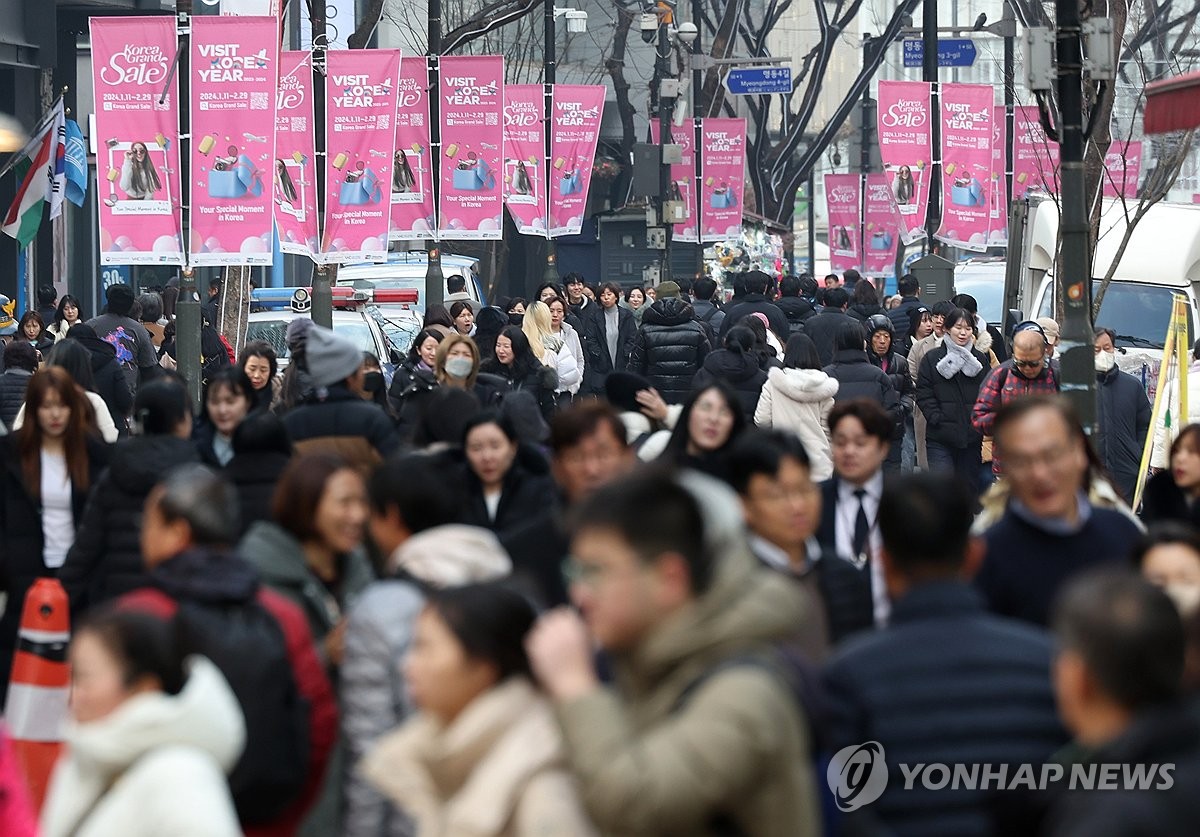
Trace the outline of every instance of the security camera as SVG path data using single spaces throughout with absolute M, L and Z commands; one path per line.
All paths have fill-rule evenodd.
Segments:
M 973 26 L 973 31 L 982 31 L 986 25 L 987 21 L 987 13 L 980 13 Z
M 571 9 L 566 14 L 567 31 L 570 33 L 582 33 L 587 31 L 588 14 L 586 11 Z
M 675 37 L 680 41 L 686 45 L 692 44 L 697 38 L 699 33 L 697 27 L 692 22 L 686 22 L 679 25 L 675 33 Z
M 644 42 L 648 44 L 653 42 L 656 36 L 659 25 L 659 20 L 657 14 L 653 12 L 645 12 L 641 15 L 639 26 L 641 37 Z

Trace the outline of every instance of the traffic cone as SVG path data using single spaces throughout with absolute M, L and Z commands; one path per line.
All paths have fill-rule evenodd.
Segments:
M 5 710 L 12 747 L 35 809 L 40 811 L 53 767 L 62 747 L 62 728 L 68 713 L 70 679 L 67 652 L 70 637 L 68 598 L 60 582 L 51 578 L 39 578 L 26 594 Z

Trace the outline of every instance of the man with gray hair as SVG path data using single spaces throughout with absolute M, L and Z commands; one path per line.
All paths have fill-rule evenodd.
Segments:
M 330 684 L 317 655 L 305 616 L 298 606 L 261 584 L 256 571 L 230 549 L 239 534 L 237 490 L 214 471 L 200 464 L 174 468 L 146 498 L 140 543 L 152 586 L 125 595 L 118 606 L 176 621 L 186 651 L 207 655 L 229 680 L 246 716 L 247 746 L 229 781 L 242 825 L 250 833 L 294 833 L 315 799 L 337 734 L 337 712 Z

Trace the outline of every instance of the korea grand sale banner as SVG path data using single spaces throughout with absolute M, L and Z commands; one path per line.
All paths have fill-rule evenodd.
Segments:
M 246 265 L 269 265 L 273 262 L 274 190 L 276 180 L 275 113 L 279 76 L 278 21 L 272 17 L 202 16 L 191 21 L 191 133 L 189 263 L 194 266 Z
M 439 96 L 441 150 L 438 225 L 440 239 L 500 240 L 503 227 L 503 151 L 504 61 L 502 56 L 445 56 L 440 59 Z
M 504 150 L 503 171 L 504 201 L 519 233 L 526 235 L 547 236 L 545 140 L 545 95 L 543 85 L 506 85 L 504 95 Z
M 861 269 L 863 264 L 860 248 L 860 238 L 863 225 L 861 207 L 862 197 L 860 174 L 825 174 L 825 186 L 831 270 L 839 272 L 849 269 Z
M 281 251 L 318 260 L 320 251 L 318 222 L 320 214 L 317 199 L 317 166 L 311 54 L 304 51 L 282 52 L 279 85 L 276 103 L 274 179 L 275 198 L 274 215 Z
M 391 220 L 389 238 L 394 239 L 421 239 L 433 236 L 435 227 L 433 187 L 433 168 L 427 62 L 423 56 L 401 58 L 395 126 L 395 147 L 391 188 Z
M 330 50 L 326 56 L 326 149 L 325 222 L 322 240 L 322 256 L 327 263 L 387 260 L 391 207 L 390 194 L 393 171 L 400 52 L 396 50 Z
M 681 147 L 681 163 L 670 165 L 670 191 L 666 198 L 673 201 L 682 202 L 685 208 L 684 220 L 674 225 L 673 234 L 674 241 L 687 242 L 698 242 L 698 224 L 696 202 L 697 179 L 695 174 L 694 141 L 694 132 L 690 126 L 678 129 L 672 128 L 670 142 Z M 660 143 L 661 129 L 659 120 L 653 119 L 650 123 L 652 143 Z
M 879 81 L 878 94 L 878 134 L 882 164 L 899 215 L 901 236 L 904 244 L 911 244 L 925 237 L 932 157 L 931 84 L 923 82 Z
M 89 22 L 91 36 L 98 180 L 97 201 L 101 265 L 184 264 L 180 170 L 178 80 L 170 73 L 177 46 L 174 18 L 169 16 L 92 18 Z

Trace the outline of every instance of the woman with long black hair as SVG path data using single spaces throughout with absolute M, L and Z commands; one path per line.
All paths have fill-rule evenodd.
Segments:
M 553 416 L 556 405 L 555 392 L 557 385 L 557 372 L 537 359 L 532 350 L 527 336 L 520 327 L 510 326 L 502 330 L 496 341 L 494 358 L 482 364 L 481 371 L 500 376 L 508 382 L 512 390 L 526 390 L 534 396 L 544 417 L 547 421 Z

